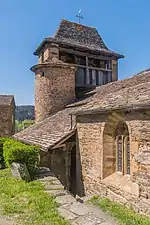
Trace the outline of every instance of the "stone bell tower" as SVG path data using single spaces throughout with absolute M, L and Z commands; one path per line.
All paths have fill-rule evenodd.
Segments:
M 62 109 L 68 104 L 74 101 L 75 97 L 75 68 L 71 67 L 72 66 L 59 60 L 59 46 L 56 44 L 52 43 L 48 45 L 45 45 L 44 49 L 41 49 L 39 56 L 39 63 L 31 68 L 31 69 L 35 74 L 35 118 L 36 122 L 39 122 L 53 114 Z

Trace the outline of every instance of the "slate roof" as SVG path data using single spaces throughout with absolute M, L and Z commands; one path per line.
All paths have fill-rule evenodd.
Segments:
M 128 78 L 127 78 L 106 84 L 98 87 L 93 91 L 90 92 L 90 93 L 94 92 L 93 93 L 92 97 L 87 98 L 81 101 L 71 104 L 69 105 L 73 107 L 76 106 L 80 106 L 79 110 L 80 109 L 83 109 L 92 107 L 92 105 L 94 105 L 99 104 L 97 103 L 105 98 L 105 96 L 114 94 L 120 90 L 122 91 L 126 88 L 132 87 L 140 84 L 150 82 L 150 69 L 148 69 L 134 75 Z
M 46 119 L 41 122 L 35 124 L 18 133 L 16 133 L 13 137 L 25 143 L 30 144 L 36 145 L 40 146 L 42 150 L 46 151 L 50 148 L 51 148 L 55 145 L 60 141 L 65 138 L 71 134 L 73 134 L 76 128 L 75 127 L 75 120 L 71 117 L 70 113 L 72 112 L 72 108 L 70 108 L 62 110 Z
M 38 55 L 40 51 L 44 46 L 45 44 L 50 43 L 54 43 L 63 44 L 72 47 L 78 48 L 84 51 L 89 50 L 94 52 L 101 53 L 108 55 L 113 55 L 117 57 L 118 58 L 122 58 L 125 56 L 116 53 L 108 49 L 99 33 L 98 32 L 96 28 L 91 27 L 76 23 L 65 20 L 62 20 L 60 24 L 54 37 L 49 37 L 44 39 L 43 41 L 36 50 L 34 54 Z
M 144 108 L 149 108 L 150 110 L 150 82 L 145 82 L 147 83 L 142 83 L 137 85 L 122 89 L 116 92 L 106 94 L 103 98 L 99 98 L 95 96 L 95 100 L 91 101 L 77 111 L 76 110 L 73 114 L 81 115 L 82 114 L 89 114 L 94 113 L 103 112 L 103 113 L 107 111 L 123 109 L 123 110 L 128 109 L 135 109 L 133 110 Z
M 12 95 L 0 95 L 0 105 L 3 106 L 7 106 L 11 105 L 12 101 L 14 100 L 14 96 Z
M 35 124 L 28 128 L 14 135 L 13 137 L 25 143 L 34 144 L 39 145 L 45 151 L 53 147 L 62 140 L 75 132 L 76 128 L 76 121 L 74 114 L 82 114 L 100 112 L 104 112 L 110 110 L 114 110 L 123 109 L 129 107 L 134 109 L 142 107 L 150 107 L 150 70 L 144 71 L 133 77 L 111 83 L 101 86 L 96 89 L 96 93 L 93 96 L 81 101 L 69 105 L 64 109 L 46 119 L 39 123 Z

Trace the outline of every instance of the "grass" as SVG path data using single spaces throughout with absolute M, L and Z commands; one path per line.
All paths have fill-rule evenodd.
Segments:
M 49 196 L 48 194 L 44 192 L 44 188 L 39 181 L 33 181 L 28 183 L 26 182 L 14 179 L 11 174 L 9 168 L 4 170 L 0 170 L 0 214 L 5 216 L 9 216 L 15 220 L 16 224 L 25 225 L 69 225 L 69 223 L 62 218 L 58 213 L 57 209 L 58 205 L 55 201 L 54 197 Z
M 101 198 L 97 196 L 94 196 L 90 201 L 90 202 L 99 207 L 105 212 L 107 212 L 118 221 L 120 225 L 150 225 L 150 219 L 144 216 L 137 214 L 133 211 L 125 207 L 120 205 L 120 204 L 115 203 L 106 198 Z

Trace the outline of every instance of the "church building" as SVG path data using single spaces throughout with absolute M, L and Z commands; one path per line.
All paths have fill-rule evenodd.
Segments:
M 41 149 L 40 160 L 41 165 L 49 167 L 61 181 L 65 188 L 72 193 L 82 196 L 90 194 L 98 194 L 127 205 L 138 212 L 148 215 L 150 214 L 150 69 L 123 80 L 118 80 L 118 59 L 123 58 L 124 56 L 109 50 L 96 29 L 91 27 L 64 20 L 62 20 L 54 36 L 45 38 L 34 53 L 39 59 L 39 63 L 30 69 L 35 73 L 35 113 L 36 123 L 32 126 L 14 135 L 14 138 L 28 144 L 32 144 L 39 145 Z

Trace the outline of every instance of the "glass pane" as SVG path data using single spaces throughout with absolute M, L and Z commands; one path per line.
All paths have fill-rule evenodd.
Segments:
M 126 146 L 127 156 L 127 174 L 130 174 L 130 148 L 129 137 L 127 140 L 127 146 L 126 144 L 127 148 Z
M 123 158 L 122 151 L 122 138 L 123 137 L 119 136 L 117 142 L 117 161 L 118 159 L 117 164 L 117 168 L 118 166 L 117 170 L 121 172 L 122 172 L 122 156 Z

